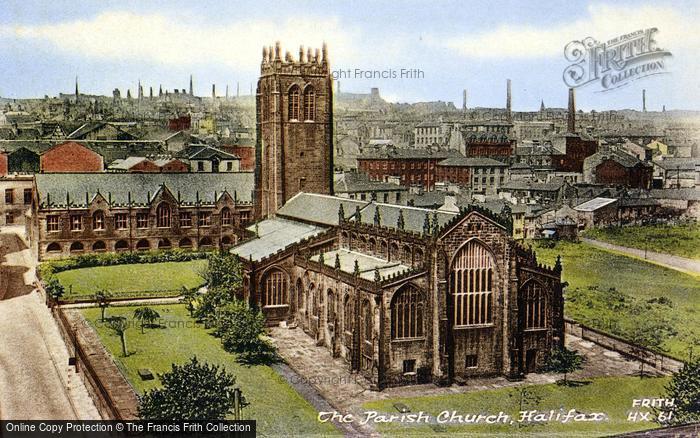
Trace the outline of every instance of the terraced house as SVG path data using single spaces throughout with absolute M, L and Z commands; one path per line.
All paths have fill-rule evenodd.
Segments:
M 94 252 L 181 248 L 188 249 L 205 249 L 231 246 L 248 233 L 243 229 L 252 217 L 253 175 L 249 173 L 209 174 L 135 174 L 129 173 L 67 174 L 36 174 L 35 185 L 30 218 L 27 223 L 27 233 L 40 260 Z

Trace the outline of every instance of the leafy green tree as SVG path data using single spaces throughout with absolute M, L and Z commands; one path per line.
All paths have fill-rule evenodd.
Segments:
M 111 294 L 105 290 L 100 290 L 95 293 L 93 298 L 97 303 L 101 310 L 101 322 L 105 322 L 105 314 L 106 310 L 109 305 L 109 299 L 111 298 Z
M 218 313 L 216 332 L 221 336 L 223 346 L 225 350 L 237 354 L 239 361 L 246 363 L 268 363 L 274 361 L 276 357 L 274 346 L 263 338 L 265 331 L 265 318 L 261 311 L 253 308 L 243 301 L 238 300 L 222 308 Z
M 223 287 L 210 288 L 201 297 L 198 301 L 198 305 L 193 313 L 196 318 L 204 321 L 207 327 L 212 327 L 215 323 L 214 321 L 217 309 L 227 305 L 235 300 L 235 294 L 230 289 Z
M 107 326 L 116 334 L 120 337 L 121 344 L 122 348 L 122 352 L 124 357 L 128 356 L 128 353 L 126 341 L 126 331 L 128 328 L 128 322 L 126 318 L 119 316 L 120 317 L 115 316 L 107 320 Z
M 140 418 L 146 420 L 186 421 L 207 420 L 222 420 L 233 412 L 235 396 L 235 377 L 218 366 L 199 362 L 195 356 L 189 362 L 183 365 L 172 364 L 172 370 L 161 376 L 162 388 L 147 391 L 141 399 L 139 409 Z M 241 405 L 245 406 L 249 405 L 243 397 Z
M 585 359 L 575 351 L 565 348 L 558 348 L 553 350 L 544 366 L 544 371 L 552 373 L 564 373 L 563 384 L 568 386 L 568 381 L 567 377 L 569 373 L 573 372 L 582 368 Z
M 45 286 L 46 293 L 54 300 L 57 301 L 65 294 L 65 288 L 55 276 L 51 276 L 46 283 Z
M 674 425 L 700 422 L 700 358 L 686 362 L 682 368 L 677 372 L 673 374 L 671 381 L 666 385 L 666 398 L 675 400 L 672 407 L 662 409 L 671 412 L 670 418 L 663 424 L 668 425 Z
M 180 300 L 181 303 L 185 304 L 191 318 L 194 316 L 195 305 L 197 301 L 198 295 L 198 288 L 188 288 L 182 285 L 182 296 Z
M 214 251 L 207 257 L 208 261 L 208 265 L 204 274 L 204 278 L 209 288 L 223 287 L 235 291 L 239 290 L 241 286 L 242 277 L 240 265 L 236 256 L 226 251 Z
M 153 326 L 154 322 L 159 318 L 160 318 L 160 314 L 155 310 L 149 307 L 140 307 L 134 310 L 134 318 L 140 321 L 141 332 L 143 335 L 145 325 Z

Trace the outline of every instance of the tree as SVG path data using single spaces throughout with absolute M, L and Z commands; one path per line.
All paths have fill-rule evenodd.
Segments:
M 57 301 L 64 295 L 65 291 L 64 287 L 56 277 L 51 276 L 46 283 L 45 288 L 46 292 L 53 300 Z
M 214 319 L 217 309 L 222 307 L 234 301 L 235 297 L 234 293 L 229 289 L 222 287 L 210 287 L 205 294 L 202 295 L 199 304 L 193 313 L 196 318 L 205 321 L 206 326 L 210 327 L 214 325 L 213 319 Z
M 100 290 L 94 294 L 94 299 L 97 303 L 101 310 L 101 322 L 105 322 L 105 315 L 106 309 L 109 305 L 109 298 L 111 298 L 111 294 L 104 290 Z
M 664 409 L 671 412 L 670 418 L 661 423 L 667 425 L 674 425 L 700 422 L 700 359 L 696 359 L 685 363 L 683 367 L 672 376 L 671 380 L 665 388 L 667 390 L 665 399 L 674 399 L 674 405 Z
M 568 374 L 582 368 L 585 359 L 577 353 L 564 347 L 555 349 L 551 352 L 550 356 L 544 367 L 544 371 L 552 373 L 564 373 L 563 385 L 568 385 L 568 381 L 567 378 Z
M 182 285 L 182 296 L 179 302 L 186 304 L 186 307 L 189 313 L 190 317 L 194 317 L 195 304 L 197 300 L 198 296 L 198 292 L 197 288 L 188 288 Z
M 259 363 L 272 362 L 276 357 L 274 347 L 266 340 L 261 337 L 265 334 L 265 318 L 261 311 L 253 308 L 243 301 L 237 300 L 217 311 L 217 327 L 215 331 L 221 336 L 223 346 L 225 350 L 237 354 L 240 361 L 246 363 Z
M 203 276 L 206 281 L 209 288 L 223 287 L 235 291 L 240 289 L 242 276 L 240 265 L 236 256 L 226 251 L 215 251 L 208 255 L 208 266 Z
M 160 314 L 152 308 L 148 307 L 138 307 L 134 312 L 134 318 L 140 321 L 141 333 L 144 334 L 144 326 L 147 324 L 152 326 L 155 321 L 160 318 Z
M 117 334 L 120 338 L 122 348 L 122 352 L 124 357 L 128 356 L 128 352 L 126 342 L 126 331 L 128 327 L 128 322 L 126 318 L 119 316 L 120 317 L 115 316 L 106 321 L 109 328 Z
M 139 407 L 139 416 L 145 420 L 186 421 L 209 420 L 222 420 L 233 412 L 235 401 L 235 377 L 217 366 L 199 362 L 195 356 L 187 363 L 183 365 L 172 364 L 172 370 L 161 376 L 162 388 L 147 391 L 141 399 Z M 248 406 L 243 397 L 240 401 L 242 406 Z

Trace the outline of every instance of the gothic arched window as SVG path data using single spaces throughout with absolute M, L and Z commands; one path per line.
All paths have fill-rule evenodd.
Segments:
M 525 316 L 524 320 L 525 324 L 525 329 L 532 329 L 547 328 L 548 301 L 546 292 L 540 283 L 536 281 L 529 281 L 525 286 L 523 292 L 523 297 L 525 301 Z
M 157 208 L 156 212 L 157 220 L 157 227 L 162 228 L 167 228 L 171 227 L 171 213 L 170 206 L 165 203 L 161 203 Z
M 394 295 L 391 305 L 391 339 L 412 338 L 416 338 L 424 336 L 424 301 L 422 293 L 414 287 L 409 285 L 401 289 Z
M 491 324 L 493 319 L 494 260 L 492 256 L 485 246 L 477 242 L 472 241 L 463 246 L 459 251 L 453 262 L 450 277 L 450 290 L 453 297 L 453 306 L 454 310 L 453 321 L 454 326 L 465 326 Z
M 288 305 L 288 294 L 287 279 L 285 273 L 278 269 L 272 269 L 266 273 L 262 281 L 263 291 L 262 302 L 263 306 L 269 306 Z
M 304 120 L 309 121 L 315 120 L 316 109 L 316 105 L 315 92 L 313 86 L 307 86 L 304 91 Z
M 300 94 L 298 85 L 293 85 L 288 93 L 288 120 L 299 120 L 300 116 Z

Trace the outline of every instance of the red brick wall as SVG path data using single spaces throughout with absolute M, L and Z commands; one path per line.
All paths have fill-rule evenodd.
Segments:
M 149 160 L 144 160 L 130 168 L 128 172 L 135 173 L 159 173 L 161 170 L 156 164 Z
M 184 173 L 189 172 L 189 166 L 185 163 L 179 160 L 174 160 L 164 165 L 161 169 L 161 172 L 166 173 Z
M 442 182 L 448 182 L 466 185 L 470 185 L 471 178 L 470 168 L 461 166 L 437 166 L 436 174 L 437 176 L 437 181 Z
M 400 183 L 405 186 L 420 185 L 427 190 L 432 190 L 437 179 L 436 173 L 437 163 L 437 159 L 404 159 L 400 160 L 384 159 L 374 159 L 358 158 L 358 168 L 369 175 L 370 179 L 375 180 L 384 181 L 387 176 L 396 176 L 400 177 Z
M 69 142 L 57 145 L 42 154 L 40 158 L 40 172 L 102 172 L 104 168 L 103 163 L 103 157 L 99 154 L 80 144 L 73 142 Z
M 597 142 L 594 140 L 584 140 L 579 137 L 566 137 L 566 154 L 563 156 L 558 155 L 552 157 L 553 166 L 557 171 L 572 172 L 582 172 L 584 159 L 593 154 L 597 151 Z
M 8 156 L 5 152 L 1 152 L 3 153 L 0 153 L 0 176 L 4 176 L 8 174 Z
M 255 148 L 251 146 L 226 146 L 221 148 L 222 149 L 237 156 L 241 158 L 240 165 L 240 171 L 253 171 L 255 166 Z

